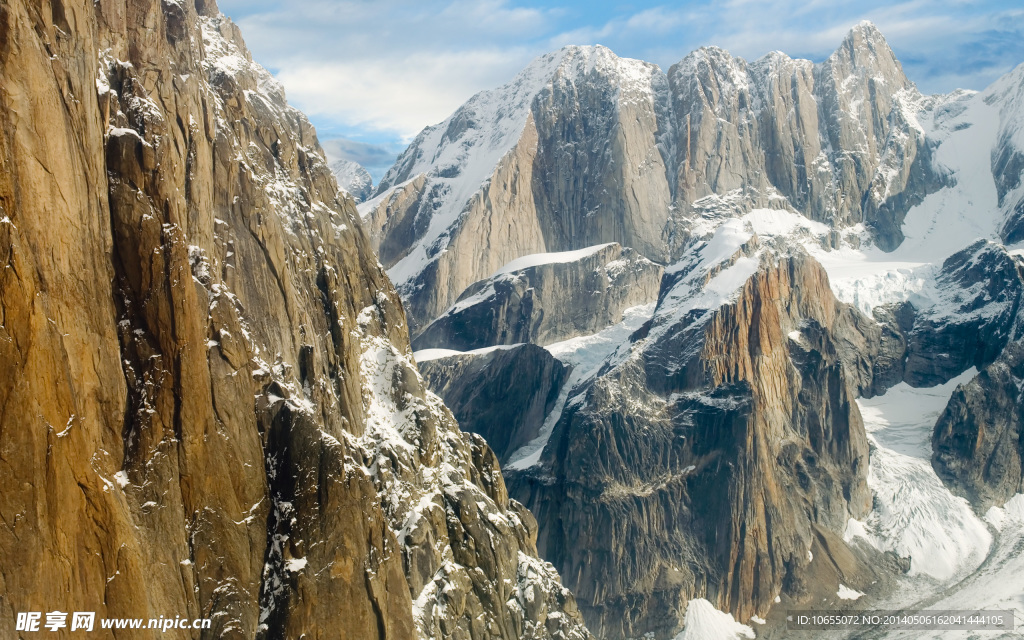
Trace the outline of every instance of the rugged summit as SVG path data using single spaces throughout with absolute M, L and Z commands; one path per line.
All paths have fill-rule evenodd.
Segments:
M 461 432 L 451 414 L 427 388 L 414 367 L 402 304 L 373 253 L 351 200 L 340 195 L 312 128 L 266 71 L 252 62 L 237 29 L 212 2 L 13 1 L 0 5 L 0 256 L 0 459 L 0 636 L 15 637 L 16 612 L 93 610 L 99 618 L 211 617 L 214 628 L 204 631 L 140 632 L 132 637 L 217 638 L 349 637 L 354 638 L 587 638 L 572 596 L 535 551 L 536 523 L 528 511 L 508 497 L 495 456 L 481 438 Z
M 900 222 L 908 209 L 948 180 L 929 160 L 931 151 L 913 114 L 922 99 L 875 27 L 866 22 L 853 29 L 836 52 L 821 65 L 775 53 L 750 64 L 715 47 L 698 50 L 663 74 L 654 64 L 619 58 L 603 47 L 569 47 L 540 58 L 506 86 L 476 95 L 446 121 L 422 132 L 381 181 L 374 199 L 360 207 L 384 264 L 406 302 L 414 336 L 452 304 L 466 287 L 521 255 L 577 249 L 614 241 L 662 264 L 677 258 L 707 220 L 763 208 L 790 209 L 831 225 L 837 237 L 862 223 L 872 230 L 871 240 L 888 250 L 901 242 Z

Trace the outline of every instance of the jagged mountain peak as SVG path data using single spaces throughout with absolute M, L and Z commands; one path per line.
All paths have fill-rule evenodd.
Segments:
M 643 91 L 650 85 L 652 77 L 661 75 L 661 69 L 653 63 L 620 57 L 603 45 L 569 45 L 537 57 L 504 86 L 478 92 L 443 122 L 425 128 L 382 179 L 376 191 L 378 195 L 418 174 L 432 171 L 440 175 L 451 172 L 448 168 L 452 163 L 442 151 L 445 147 L 460 146 L 466 154 L 455 152 L 454 160 L 478 160 L 471 150 L 484 148 L 501 153 L 517 141 L 515 137 L 524 127 L 532 100 L 545 88 L 557 82 L 573 84 L 601 78 L 623 91 Z
M 887 41 L 884 35 L 872 21 L 864 19 L 852 27 L 847 33 L 840 48 L 853 46 L 858 48 L 862 43 L 873 48 L 880 48 L 889 49 Z
M 901 88 L 916 88 L 903 72 L 902 66 L 882 33 L 873 23 L 865 20 L 854 26 L 848 33 L 840 45 L 830 57 L 819 66 L 839 80 L 854 76 L 868 77 L 878 81 L 882 81 Z
M 366 169 L 358 163 L 344 158 L 338 158 L 329 163 L 330 168 L 340 188 L 351 196 L 357 203 L 363 201 L 371 195 L 373 190 L 372 177 Z
M 768 53 L 753 61 L 734 55 L 725 49 L 712 45 L 701 47 L 693 51 L 669 69 L 669 76 L 698 75 L 709 70 L 720 74 L 726 72 L 732 75 L 754 71 L 760 75 L 793 65 L 812 66 L 820 70 L 837 69 L 840 81 L 852 75 L 873 77 L 893 82 L 900 86 L 913 86 L 904 74 L 902 67 L 881 31 L 870 21 L 864 20 L 850 29 L 837 49 L 824 62 L 816 64 L 809 60 L 791 57 L 787 53 L 777 50 Z
M 669 77 L 675 82 L 686 81 L 705 82 L 712 76 L 720 82 L 725 79 L 733 85 L 747 85 L 747 62 L 743 58 L 734 56 L 728 50 L 715 46 L 705 46 L 693 51 L 677 63 L 671 66 L 668 73 Z
M 413 326 L 421 329 L 453 303 L 465 288 L 520 255 L 573 250 L 612 241 L 632 247 L 651 260 L 664 263 L 680 257 L 707 212 L 742 214 L 760 208 L 783 208 L 831 226 L 838 234 L 863 223 L 877 244 L 889 251 L 903 240 L 899 226 L 909 205 L 944 183 L 928 161 L 924 135 L 913 115 L 919 96 L 876 27 L 868 23 L 855 26 L 834 54 L 819 64 L 774 51 L 751 63 L 715 45 L 697 49 L 664 73 L 656 64 L 620 57 L 604 46 L 568 46 L 537 58 L 506 85 L 478 93 L 443 122 L 423 130 L 377 187 L 376 196 L 359 207 L 390 276 L 404 294 L 431 298 L 408 302 Z M 896 171 L 891 164 L 919 164 L 915 172 Z

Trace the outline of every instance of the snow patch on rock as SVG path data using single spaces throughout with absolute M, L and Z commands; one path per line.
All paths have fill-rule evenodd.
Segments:
M 704 599 L 693 599 L 688 603 L 684 622 L 684 629 L 672 640 L 738 640 L 743 639 L 752 640 L 757 637 L 752 628 L 736 621 L 732 615 L 719 611 L 708 601 Z

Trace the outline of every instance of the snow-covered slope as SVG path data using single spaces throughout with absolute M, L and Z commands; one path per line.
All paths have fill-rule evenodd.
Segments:
M 702 599 L 692 599 L 687 606 L 684 628 L 673 640 L 737 640 L 746 639 L 753 640 L 756 636 L 752 628 L 737 622 L 731 615 L 718 611 L 709 601 Z
M 954 389 L 975 376 L 978 371 L 971 369 L 943 385 L 925 389 L 915 389 L 904 383 L 875 398 L 857 400 L 873 447 L 868 481 L 875 497 L 873 509 L 866 522 L 851 521 L 846 531 L 846 539 L 863 538 L 877 548 L 894 550 L 899 556 L 910 558 L 909 576 L 927 576 L 941 583 L 965 575 L 980 565 L 988 553 L 993 539 L 983 521 L 974 513 L 966 500 L 955 496 L 942 483 L 931 466 L 931 440 L 933 427 Z
M 1020 613 L 1024 608 L 1024 495 L 1018 494 L 1002 507 L 992 507 L 983 515 L 976 514 L 966 500 L 953 495 L 941 482 L 930 465 L 932 432 L 936 420 L 957 386 L 972 379 L 978 373 L 971 369 L 948 383 L 927 389 L 915 389 L 902 384 L 875 398 L 858 401 L 873 444 L 869 482 L 875 495 L 874 509 L 864 522 L 850 520 L 845 536 L 849 541 L 863 540 L 880 549 L 889 549 L 910 559 L 910 570 L 892 595 L 870 605 L 872 609 L 991 610 L 1017 609 L 1017 627 L 1024 621 Z M 951 639 L 965 637 L 962 631 L 892 633 L 891 637 L 910 638 Z

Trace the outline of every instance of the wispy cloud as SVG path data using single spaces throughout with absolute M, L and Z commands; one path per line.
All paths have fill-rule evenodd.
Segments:
M 274 70 L 288 92 L 289 99 L 316 120 L 327 121 L 370 133 L 382 133 L 408 140 L 424 126 L 444 119 L 454 108 L 483 88 L 503 83 L 539 52 L 537 46 L 523 45 L 538 33 L 550 32 L 550 11 L 514 6 L 504 0 L 425 2 L 402 0 L 359 1 L 295 0 L 255 13 L 247 13 L 249 6 L 237 3 L 238 21 L 257 59 Z M 230 13 L 232 2 L 221 2 L 222 8 Z
M 423 127 L 442 120 L 477 91 L 503 84 L 534 57 L 567 44 L 603 44 L 622 55 L 649 60 L 666 68 L 700 45 L 717 45 L 750 60 L 773 50 L 816 60 L 827 58 L 854 23 L 867 18 L 879 26 L 904 64 L 908 76 L 927 92 L 944 92 L 959 86 L 980 89 L 1024 59 L 1024 10 L 1013 0 L 906 0 L 894 3 L 881 0 L 725 0 L 625 5 L 615 2 L 572 0 L 537 5 L 533 0 L 318 0 L 220 0 L 221 9 L 237 18 L 257 60 L 276 72 L 292 102 L 307 112 L 323 133 L 374 142 L 407 141 Z

